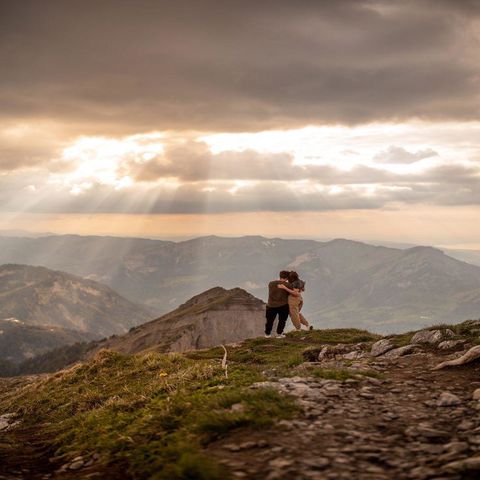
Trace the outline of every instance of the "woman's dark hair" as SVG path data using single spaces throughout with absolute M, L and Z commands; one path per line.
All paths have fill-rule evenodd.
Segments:
M 299 276 L 297 272 L 293 271 L 292 270 L 289 274 L 288 279 L 289 283 L 292 283 L 298 280 L 299 280 Z

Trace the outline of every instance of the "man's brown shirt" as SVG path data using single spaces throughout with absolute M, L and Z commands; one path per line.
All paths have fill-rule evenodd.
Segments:
M 288 304 L 288 299 L 289 293 L 283 289 L 277 287 L 279 284 L 283 284 L 290 288 L 290 287 L 287 281 L 275 280 L 270 282 L 268 286 L 269 290 L 269 293 L 267 305 L 269 307 L 281 307 Z

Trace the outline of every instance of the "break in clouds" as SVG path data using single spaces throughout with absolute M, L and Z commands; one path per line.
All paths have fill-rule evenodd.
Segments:
M 171 213 L 211 213 L 257 211 L 317 211 L 339 209 L 371 209 L 421 203 L 439 205 L 478 205 L 480 198 L 480 163 L 477 148 L 444 144 L 431 148 L 408 149 L 391 145 L 378 151 L 378 145 L 361 142 L 362 150 L 372 153 L 361 155 L 352 148 L 326 151 L 326 156 L 317 155 L 313 164 L 308 150 L 267 152 L 248 148 L 244 150 L 225 150 L 216 144 L 215 136 L 202 139 L 149 134 L 146 138 L 142 136 L 127 137 L 120 140 L 90 137 L 82 139 L 62 152 L 43 169 L 19 169 L 4 175 L 0 184 L 0 203 L 5 211 L 58 212 Z M 449 159 L 450 152 L 460 152 L 464 157 L 463 161 Z M 318 130 L 309 135 L 319 143 L 321 135 Z M 258 135 L 249 141 L 255 146 L 255 139 Z M 331 143 L 327 137 L 325 149 Z M 240 143 L 249 143 L 244 138 Z M 280 132 L 283 137 L 289 134 Z
M 52 0 L 8 0 L 0 3 L 0 102 L 0 200 L 3 211 L 62 212 L 199 213 L 208 212 L 361 209 L 392 207 L 400 204 L 467 205 L 479 203 L 480 128 L 478 123 L 480 68 L 479 56 L 480 6 L 477 0 L 419 0 L 395 1 L 339 0 L 191 1 L 103 0 L 95 2 Z

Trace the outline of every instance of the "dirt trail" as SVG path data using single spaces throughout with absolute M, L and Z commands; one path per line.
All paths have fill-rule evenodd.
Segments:
M 274 480 L 279 479 L 366 479 L 480 479 L 480 456 L 476 466 L 451 463 L 480 455 L 480 411 L 476 407 L 478 403 L 471 400 L 472 392 L 480 386 L 480 366 L 476 365 L 432 372 L 429 368 L 439 362 L 440 356 L 422 353 L 393 360 L 375 361 L 368 366 L 382 373 L 381 378 L 366 378 L 357 382 L 348 381 L 344 383 L 312 379 L 299 372 L 300 377 L 289 382 L 285 379 L 285 390 L 297 396 L 305 408 L 304 416 L 294 421 L 284 421 L 270 430 L 253 433 L 237 432 L 209 447 L 210 451 L 237 478 Z M 459 397 L 460 403 L 454 406 L 436 406 L 442 392 L 448 392 Z

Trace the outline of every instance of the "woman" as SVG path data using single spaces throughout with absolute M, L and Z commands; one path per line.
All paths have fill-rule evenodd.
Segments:
M 294 271 L 290 271 L 288 279 L 288 288 L 284 283 L 277 286 L 285 290 L 289 293 L 288 302 L 290 316 L 296 330 L 301 330 L 301 326 L 304 325 L 308 330 L 313 330 L 313 328 L 301 313 L 301 310 L 303 306 L 303 300 L 302 293 L 305 289 L 305 282 L 299 279 L 298 273 Z

